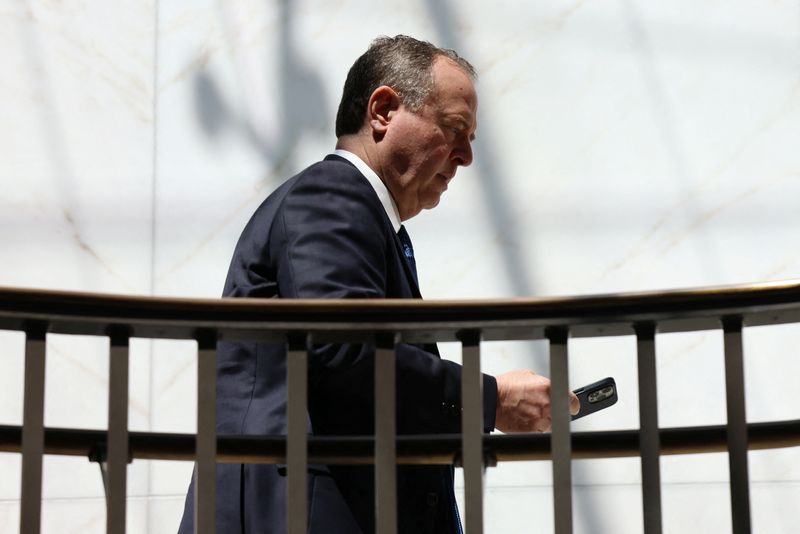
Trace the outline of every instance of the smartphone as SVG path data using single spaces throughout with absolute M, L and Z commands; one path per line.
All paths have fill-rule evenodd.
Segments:
M 578 398 L 580 402 L 580 412 L 572 417 L 572 421 L 608 407 L 616 403 L 618 399 L 615 381 L 611 376 L 606 378 L 574 390 L 574 393 Z

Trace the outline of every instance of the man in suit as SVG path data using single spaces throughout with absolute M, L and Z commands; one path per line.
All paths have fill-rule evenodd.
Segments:
M 420 298 L 411 242 L 401 222 L 437 205 L 459 167 L 471 164 L 477 105 L 472 65 L 455 53 L 406 36 L 376 39 L 349 71 L 336 121 L 336 151 L 287 181 L 266 199 L 245 227 L 234 253 L 223 294 L 229 297 L 294 298 Z M 285 346 L 239 342 L 218 344 L 217 418 L 219 434 L 285 434 L 286 357 Z M 308 378 L 310 431 L 317 435 L 368 435 L 374 431 L 374 347 L 360 344 L 332 344 L 310 347 Z M 440 359 L 435 346 L 398 345 L 397 350 L 397 432 L 401 434 L 460 432 L 460 365 Z M 217 524 L 219 533 L 286 533 L 286 471 L 275 465 L 218 465 Z M 313 533 L 346 534 L 375 532 L 372 466 L 309 466 L 309 531 Z M 399 532 L 406 533 L 460 533 L 451 466 L 399 466 L 397 471 Z M 549 431 L 549 380 L 522 369 L 494 377 L 483 375 L 485 431 Z M 192 532 L 192 491 L 190 487 L 180 533 Z M 572 398 L 572 411 L 577 413 L 577 399 Z

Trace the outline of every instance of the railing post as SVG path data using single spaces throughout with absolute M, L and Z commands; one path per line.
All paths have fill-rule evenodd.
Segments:
M 551 451 L 553 466 L 554 516 L 556 534 L 571 534 L 572 530 L 571 440 L 570 427 L 571 416 L 569 411 L 568 346 L 569 330 L 565 327 L 548 327 L 545 333 L 550 342 L 551 406 L 552 427 L 551 444 Z
M 44 404 L 47 324 L 38 323 L 26 325 L 26 343 L 22 443 L 22 466 L 20 534 L 37 534 L 41 531 L 42 468 L 44 445 Z
M 129 457 L 128 418 L 129 374 L 129 332 L 124 328 L 108 330 L 110 341 L 108 434 L 107 443 L 107 533 L 124 533 L 126 526 L 126 512 L 127 468 Z
M 287 431 L 286 451 L 287 473 L 287 512 L 288 534 L 307 534 L 308 515 L 307 490 L 307 446 L 308 426 L 307 403 L 307 363 L 308 357 L 307 336 L 302 334 L 289 334 L 287 341 Z
M 482 388 L 483 382 L 480 369 L 480 332 L 476 331 L 461 332 L 459 336 L 462 343 L 462 428 L 462 452 L 465 486 L 465 531 L 469 534 L 483 534 L 483 476 L 484 464 L 483 441 L 483 399 Z
M 637 336 L 639 405 L 640 417 L 639 444 L 641 457 L 642 491 L 644 530 L 645 534 L 661 534 L 662 530 L 660 482 L 660 444 L 657 397 L 657 382 L 655 348 L 656 325 L 652 323 L 641 323 L 633 326 Z
M 374 386 L 375 406 L 375 476 L 376 534 L 397 534 L 396 441 L 396 347 L 399 338 L 393 333 L 379 333 L 376 337 L 375 370 L 375 382 Z
M 216 529 L 216 447 L 217 443 L 216 430 L 216 332 L 204 330 L 197 333 L 198 351 L 198 378 L 197 423 L 195 482 L 194 525 L 196 534 L 214 534 Z
M 751 528 L 749 493 L 748 456 L 748 443 L 745 401 L 742 333 L 743 319 L 738 316 L 722 317 L 724 339 L 727 412 L 727 434 L 729 461 L 732 520 L 733 534 L 750 534 Z

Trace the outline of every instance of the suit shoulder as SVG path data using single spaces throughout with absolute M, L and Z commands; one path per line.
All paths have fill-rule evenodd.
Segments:
M 379 200 L 368 180 L 349 162 L 339 159 L 331 159 L 319 162 L 307 168 L 292 179 L 291 189 L 293 190 L 299 187 L 306 187 L 313 188 L 318 187 L 335 192 L 365 195 L 366 199 L 379 205 Z
M 332 158 L 315 163 L 288 179 L 275 189 L 258 207 L 251 218 L 256 219 L 262 218 L 265 214 L 271 220 L 277 211 L 281 210 L 289 197 L 301 196 L 315 204 L 314 199 L 342 196 L 360 199 L 363 206 L 375 206 L 380 207 L 380 203 L 374 190 L 365 177 L 350 163 L 339 158 Z
M 376 193 L 369 181 L 351 163 L 338 159 L 331 159 L 316 163 L 289 180 L 285 185 L 286 189 L 280 200 L 279 212 L 287 210 L 319 213 L 323 213 L 335 219 L 337 215 L 351 219 L 368 219 L 370 224 L 390 224 Z

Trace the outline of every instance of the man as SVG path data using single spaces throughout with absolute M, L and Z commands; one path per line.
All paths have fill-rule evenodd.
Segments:
M 336 121 L 337 151 L 284 183 L 260 206 L 242 233 L 231 263 L 224 294 L 233 297 L 328 298 L 420 298 L 410 240 L 401 223 L 436 204 L 459 168 L 472 162 L 471 143 L 475 136 L 477 103 L 472 66 L 454 52 L 404 36 L 377 39 L 349 71 Z M 218 344 L 217 418 L 219 434 L 285 434 L 286 358 L 284 346 L 241 342 Z M 371 434 L 374 428 L 374 347 L 355 344 L 333 344 L 311 347 L 308 378 L 310 431 L 316 435 Z M 460 432 L 460 365 L 439 358 L 436 347 L 403 344 L 397 347 L 397 431 L 401 434 Z M 217 526 L 221 533 L 286 533 L 285 469 L 271 465 L 219 465 L 218 469 Z M 331 465 L 309 467 L 309 531 L 313 533 L 374 533 L 373 468 Z M 450 466 L 399 466 L 397 471 L 399 532 L 406 533 L 455 533 L 460 531 Z M 485 431 L 549 431 L 549 380 L 530 371 L 516 371 L 495 377 L 483 375 Z M 192 532 L 192 490 L 191 486 L 180 532 Z M 572 398 L 573 412 L 577 412 L 577 399 Z

